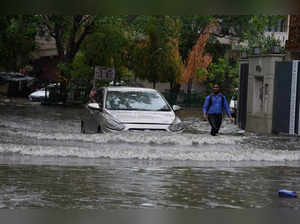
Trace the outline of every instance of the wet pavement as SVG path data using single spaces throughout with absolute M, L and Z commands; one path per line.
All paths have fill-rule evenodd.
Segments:
M 298 208 L 300 204 L 298 199 L 279 199 L 277 193 L 279 189 L 290 189 L 300 192 L 300 170 L 300 141 L 298 137 L 257 135 L 250 133 L 244 133 L 226 119 L 223 124 L 220 135 L 215 137 L 209 136 L 209 125 L 200 118 L 196 109 L 191 113 L 185 112 L 181 114 L 187 130 L 181 134 L 149 132 L 128 132 L 116 134 L 91 134 L 85 135 L 80 133 L 80 119 L 85 113 L 84 107 L 47 106 L 20 100 L 21 101 L 0 102 L 0 208 L 86 208 L 90 209 L 105 208 L 109 209 L 122 208 L 189 208 L 203 209 L 208 208 Z

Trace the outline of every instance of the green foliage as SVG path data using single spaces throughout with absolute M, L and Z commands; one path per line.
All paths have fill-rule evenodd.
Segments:
M 84 53 L 87 59 L 88 64 L 92 66 L 98 65 L 102 66 L 120 68 L 123 64 L 123 57 L 126 52 L 126 48 L 128 45 L 128 41 L 125 36 L 125 30 L 120 26 L 109 24 L 104 24 L 98 28 L 96 32 L 90 35 L 85 41 L 81 49 Z
M 272 36 L 268 36 L 264 38 L 264 40 L 262 44 L 263 53 L 273 53 L 273 47 L 277 46 L 280 47 L 280 51 L 283 52 L 284 50 L 282 46 L 281 48 L 281 44 L 280 40 L 276 39 L 272 34 Z
M 277 25 L 279 20 L 283 18 L 282 16 L 271 16 L 259 15 L 255 15 L 250 18 L 250 19 L 248 23 L 249 27 L 245 32 L 244 35 L 244 39 L 248 40 L 249 47 L 263 47 L 265 43 L 266 39 L 264 32 L 265 32 L 267 27 L 275 25 Z
M 218 29 L 213 34 L 210 38 L 208 43 L 206 47 L 206 52 L 210 53 L 213 57 L 213 61 L 216 62 L 219 57 L 224 57 L 225 53 L 225 49 L 216 38 L 218 37 L 222 38 L 225 37 L 236 38 L 239 42 L 248 41 L 249 47 L 260 46 L 264 45 L 265 40 L 266 42 L 264 33 L 267 27 L 278 24 L 279 19 L 283 19 L 283 16 L 273 15 L 216 15 L 212 16 L 180 16 L 179 19 L 181 23 L 180 36 L 179 42 L 180 44 L 180 53 L 184 62 L 188 58 L 189 53 L 196 42 L 200 32 L 206 27 L 208 23 L 214 19 L 217 19 Z
M 210 16 L 181 16 L 177 19 L 179 19 L 181 25 L 179 37 L 179 50 L 183 61 L 186 61 L 190 52 L 192 48 L 196 43 L 198 38 L 199 38 L 199 34 L 209 23 L 212 19 L 212 17 Z
M 136 46 L 133 51 L 133 58 L 132 69 L 136 72 L 136 76 L 142 79 L 146 79 L 151 82 L 155 83 L 161 81 L 165 81 L 174 82 L 179 74 L 179 68 L 176 63 L 175 56 L 174 58 L 173 51 L 175 46 L 173 41 L 177 35 L 177 31 L 175 21 L 171 17 L 167 16 L 143 16 L 137 20 L 137 24 L 139 28 L 140 34 L 135 40 L 137 40 Z
M 215 35 L 218 37 L 230 37 L 240 39 L 240 41 L 244 41 L 245 39 L 245 35 L 248 31 L 248 30 L 253 28 L 249 26 L 249 21 L 252 19 L 253 15 L 215 15 L 214 18 L 218 19 L 218 23 L 219 29 L 217 34 Z
M 120 80 L 125 81 L 133 82 L 134 80 L 134 75 L 133 71 L 130 70 L 126 67 L 124 66 L 119 69 L 121 75 Z
M 39 25 L 40 35 L 42 35 L 54 38 L 56 41 L 56 47 L 60 58 L 62 62 L 72 63 L 75 56 L 79 50 L 86 37 L 95 32 L 99 26 L 100 26 L 104 23 L 114 23 L 111 21 L 118 21 L 117 18 L 119 17 L 108 17 L 97 15 L 73 15 L 49 14 L 45 14 L 41 15 L 38 15 L 40 27 Z
M 133 76 L 148 80 L 152 82 L 165 81 L 172 83 L 180 76 L 180 67 L 174 56 L 174 40 L 178 38 L 179 42 L 179 52 L 184 62 L 186 60 L 200 33 L 212 20 L 218 19 L 218 28 L 207 44 L 206 51 L 213 56 L 213 63 L 210 69 L 209 79 L 214 81 L 215 77 L 210 73 L 226 74 L 221 82 L 232 79 L 229 67 L 234 67 L 227 61 L 221 61 L 225 53 L 225 47 L 218 42 L 216 37 L 237 37 L 240 41 L 248 40 L 250 46 L 261 46 L 268 52 L 276 43 L 273 37 L 265 38 L 264 33 L 266 27 L 277 23 L 282 16 L 257 15 L 203 16 L 167 16 L 163 15 L 147 16 L 135 16 L 130 15 L 118 16 L 83 15 L 69 15 L 50 14 L 46 15 L 13 15 L 0 17 L 0 66 L 8 70 L 17 70 L 27 64 L 30 60 L 30 53 L 35 49 L 35 37 L 37 32 L 42 35 L 56 40 L 57 48 L 61 61 L 59 66 L 65 75 L 71 80 L 88 80 L 92 78 L 93 70 L 95 65 L 115 67 L 121 79 L 133 79 Z
M 105 24 L 103 23 L 99 25 L 96 32 L 87 37 L 82 46 L 81 51 L 84 55 L 86 64 L 92 67 L 99 66 L 110 67 L 114 67 L 116 71 L 117 79 L 126 78 L 123 76 L 128 76 L 130 72 L 129 69 L 132 63 L 132 57 L 131 59 L 132 49 L 132 38 L 123 25 L 120 19 L 119 23 L 113 23 L 109 22 Z M 124 71 L 127 74 L 123 74 Z
M 225 55 L 227 50 L 228 50 L 232 47 L 230 46 L 225 44 L 221 44 L 214 36 L 211 36 L 209 39 L 205 49 L 205 53 L 207 53 L 211 55 L 213 59 L 213 62 L 217 62 L 219 58 L 223 58 Z
M 36 16 L 32 15 L 11 15 L 7 16 L 0 16 L 0 66 L 8 70 L 17 71 L 24 66 L 30 62 L 31 58 L 30 53 L 36 48 L 35 41 L 35 36 L 37 32 L 37 20 Z
M 60 63 L 58 66 L 68 80 L 69 81 L 74 84 L 81 85 L 88 85 L 90 84 L 93 77 L 93 67 L 87 65 L 85 55 L 81 53 L 78 53 L 74 59 L 73 63 L 72 64 L 68 63 Z
M 86 62 L 86 58 L 84 54 L 80 53 L 78 53 L 75 58 L 72 64 L 72 68 L 71 73 L 72 80 L 83 83 L 90 83 L 90 82 L 93 78 L 94 71 L 93 67 L 89 66 Z
M 210 66 L 207 71 L 205 71 L 201 69 L 198 70 L 198 74 L 197 75 L 199 79 L 201 76 L 205 76 L 206 78 L 204 82 L 205 85 L 211 89 L 208 89 L 209 92 L 212 88 L 214 83 L 218 83 L 221 87 L 223 93 L 228 96 L 231 96 L 235 88 L 239 87 L 238 86 L 238 65 L 235 63 L 223 58 L 219 58 L 217 62 L 213 62 Z
M 80 47 L 80 51 L 75 55 L 74 59 L 70 62 L 64 62 L 60 64 L 60 68 L 62 71 L 72 82 L 81 83 L 88 85 L 90 84 L 93 78 L 94 70 L 95 66 L 114 67 L 118 71 L 122 67 L 126 66 L 127 62 L 124 59 L 127 54 L 128 41 L 130 41 L 126 37 L 126 33 L 122 25 L 122 20 L 118 17 L 103 17 L 102 19 L 97 20 L 97 27 L 95 31 L 87 36 L 83 42 Z

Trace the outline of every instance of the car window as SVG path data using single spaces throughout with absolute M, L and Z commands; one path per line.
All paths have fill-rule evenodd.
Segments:
M 106 109 L 113 110 L 131 110 L 154 111 L 171 111 L 170 107 L 169 106 L 161 96 L 159 93 L 155 92 L 149 92 L 131 91 L 125 92 L 127 91 L 110 91 L 107 93 L 106 102 Z

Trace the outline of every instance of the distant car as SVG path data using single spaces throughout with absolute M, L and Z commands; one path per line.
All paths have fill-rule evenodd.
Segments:
M 31 87 L 35 81 L 35 78 L 30 76 L 25 75 L 20 73 L 10 72 L 0 72 L 0 85 L 1 93 L 2 93 L 8 96 L 20 96 L 29 95 L 27 94 L 31 92 Z
M 48 99 L 49 95 L 49 91 L 46 91 L 45 88 L 42 88 L 38 90 L 33 92 L 34 93 L 29 94 L 28 98 L 30 101 L 34 101 L 39 102 L 43 101 L 45 98 L 46 96 Z
M 181 110 L 179 106 L 175 105 L 171 107 L 163 96 L 156 90 L 147 88 L 127 87 L 104 87 L 97 90 L 97 94 L 95 96 L 96 103 L 89 103 L 87 106 L 87 114 L 81 121 L 81 133 L 92 133 L 99 132 L 97 133 L 115 132 L 135 130 L 154 130 L 178 133 L 183 131 L 184 127 L 182 121 L 176 116 L 174 111 Z
M 46 91 L 46 88 L 42 88 L 40 89 L 35 91 L 28 95 L 28 99 L 31 101 L 36 102 L 42 102 L 46 97 L 49 98 L 49 93 L 50 95 L 49 91 Z M 50 84 L 46 87 L 49 88 L 50 88 L 61 85 L 58 83 L 52 83 L 54 84 Z

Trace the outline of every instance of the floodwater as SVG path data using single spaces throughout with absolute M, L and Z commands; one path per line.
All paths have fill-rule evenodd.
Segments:
M 241 209 L 248 208 L 290 208 L 297 209 L 300 205 L 300 199 L 290 199 L 278 198 L 278 189 L 286 189 L 300 192 L 300 141 L 298 137 L 276 136 L 261 136 L 242 132 L 234 125 L 225 120 L 219 136 L 214 137 L 210 136 L 208 122 L 203 122 L 196 113 L 182 115 L 187 130 L 181 134 L 149 132 L 135 132 L 115 134 L 93 134 L 85 135 L 80 133 L 80 118 L 84 113 L 84 107 L 43 106 L 38 103 L 25 102 L 16 104 L 0 103 L 0 208 L 64 208 L 97 209 L 142 208 L 152 209 L 163 208 L 192 208 L 196 209 L 219 208 Z

